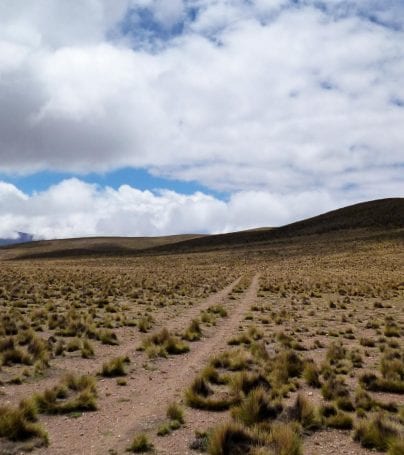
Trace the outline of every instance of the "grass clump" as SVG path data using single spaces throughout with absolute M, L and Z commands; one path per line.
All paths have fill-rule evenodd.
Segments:
M 340 361 L 345 359 L 347 352 L 343 345 L 340 343 L 332 342 L 329 347 L 326 354 L 326 358 L 328 362 L 332 365 L 336 364 Z
M 388 444 L 389 448 L 388 449 L 387 455 L 403 455 L 404 453 L 404 436 L 402 436 L 394 439 Z
M 228 342 L 229 345 L 240 345 L 242 344 L 246 345 L 250 345 L 254 342 L 259 340 L 262 339 L 263 335 L 260 330 L 256 327 L 254 326 L 250 326 L 247 331 L 242 333 L 237 336 L 232 337 Z
M 195 433 L 195 439 L 190 443 L 189 448 L 203 453 L 208 451 L 209 437 L 209 436 L 208 432 L 203 432 L 196 430 Z
M 157 357 L 167 357 L 169 354 L 174 355 L 178 355 L 183 354 L 189 351 L 189 345 L 177 337 L 173 335 L 165 328 L 161 330 L 161 331 L 147 337 L 142 343 L 141 350 L 144 350 L 150 358 Z
M 74 352 L 80 350 L 82 345 L 80 338 L 76 337 L 72 339 L 67 343 L 66 350 L 69 352 Z
M 168 406 L 166 414 L 169 421 L 162 424 L 159 428 L 157 432 L 157 436 L 164 436 L 169 434 L 173 431 L 178 429 L 185 423 L 184 414 L 182 407 L 176 403 L 172 403 Z
M 259 445 L 259 440 L 251 431 L 239 423 L 235 422 L 228 422 L 218 427 L 210 434 L 208 444 L 208 453 L 211 455 L 242 455 L 249 454 L 252 447 Z
M 86 339 L 84 339 L 82 344 L 81 347 L 81 354 L 82 358 L 87 359 L 94 357 L 95 351 L 94 353 L 94 349 L 90 342 Z
M 349 390 L 342 377 L 337 376 L 333 374 L 331 374 L 325 383 L 324 381 L 321 389 L 323 397 L 327 400 L 332 400 L 340 398 L 349 396 Z
M 36 412 L 30 413 L 32 412 L 27 413 L 27 411 L 24 407 L 14 408 L 7 406 L 2 406 L 0 409 L 0 436 L 14 442 L 21 441 L 26 441 L 33 438 L 39 438 L 43 444 L 47 444 L 48 440 L 46 432 L 41 427 L 39 424 L 35 423 L 36 417 Z
M 261 387 L 258 387 L 250 392 L 238 407 L 232 409 L 232 416 L 237 420 L 248 426 L 256 424 L 263 421 L 273 420 L 282 412 L 282 405 L 278 402 L 272 403 L 269 398 L 268 391 Z
M 338 408 L 343 411 L 351 412 L 355 411 L 355 409 L 354 405 L 351 400 L 349 396 L 345 396 L 337 398 L 336 403 Z
M 351 416 L 345 412 L 337 411 L 335 415 L 332 415 L 325 419 L 324 418 L 324 423 L 327 427 L 337 429 L 345 430 L 352 429 L 353 427 L 353 420 Z
M 355 406 L 357 410 L 369 411 L 374 407 L 375 403 L 371 396 L 366 392 L 363 389 L 359 388 L 356 393 L 355 398 Z
M 381 378 L 376 375 L 372 373 L 364 373 L 360 378 L 360 383 L 364 389 L 369 391 L 380 392 L 394 393 L 399 394 L 404 394 L 404 380 L 393 379 L 389 379 Z
M 321 387 L 320 374 L 319 370 L 316 365 L 314 361 L 307 361 L 305 364 L 303 372 L 303 377 L 308 385 L 314 388 L 318 388 Z
M 101 371 L 101 375 L 105 377 L 115 377 L 124 376 L 127 374 L 125 368 L 125 364 L 128 364 L 130 361 L 128 357 L 120 357 L 114 358 L 109 361 L 104 363 Z
M 288 383 L 290 379 L 296 377 L 300 377 L 303 372 L 304 364 L 302 360 L 298 354 L 292 350 L 284 350 L 279 353 L 276 357 L 273 362 L 273 371 L 272 375 L 275 383 L 280 385 Z
M 94 377 L 85 375 L 80 376 L 69 374 L 61 381 L 60 385 L 56 386 L 51 389 L 47 389 L 42 393 L 36 394 L 32 397 L 38 409 L 38 412 L 48 414 L 66 414 L 78 411 L 93 411 L 97 409 L 96 402 L 96 382 Z
M 109 345 L 119 345 L 119 342 L 116 334 L 111 330 L 107 329 L 102 329 L 104 330 L 100 330 L 97 334 L 97 337 L 102 344 Z
M 13 366 L 11 365 L 16 364 L 33 365 L 33 358 L 22 348 L 17 347 L 15 348 L 7 349 L 1 353 L 1 364 L 7 366 Z
M 176 403 L 172 403 L 168 406 L 167 411 L 167 416 L 170 420 L 174 421 L 178 421 L 179 423 L 184 424 L 185 420 L 184 419 L 184 411 L 182 407 Z
M 200 340 L 203 334 L 202 331 L 199 321 L 197 319 L 193 319 L 195 320 L 192 320 L 189 326 L 186 330 L 182 337 L 183 339 L 191 342 L 195 341 Z
M 150 443 L 148 438 L 146 434 L 142 433 L 136 435 L 133 440 L 131 445 L 128 450 L 134 453 L 144 453 L 149 452 L 153 449 L 153 445 Z
M 225 385 L 228 381 L 228 376 L 223 374 L 220 374 L 213 366 L 209 365 L 205 367 L 201 373 L 201 377 L 205 379 L 212 384 L 221 385 Z
M 302 448 L 301 439 L 294 425 L 277 422 L 272 426 L 270 434 L 271 442 L 270 446 L 274 455 L 302 455 Z
M 215 411 L 221 411 L 226 410 L 237 403 L 239 399 L 228 393 L 227 393 L 214 397 L 214 392 L 204 377 L 198 376 L 193 382 L 190 387 L 186 390 L 185 394 L 186 404 L 192 408 Z
M 208 312 L 212 314 L 217 315 L 223 318 L 228 316 L 227 310 L 225 309 L 223 305 L 219 304 L 218 305 L 214 305 L 208 308 L 207 311 Z
M 164 422 L 164 423 L 160 425 L 157 431 L 157 435 L 160 436 L 165 436 L 169 434 L 171 434 L 172 430 L 171 426 L 171 422 Z
M 320 427 L 320 419 L 316 407 L 305 397 L 299 393 L 296 399 L 295 403 L 293 407 L 289 409 L 289 418 L 298 421 L 301 425 L 306 431 L 314 431 Z
M 247 395 L 253 390 L 260 387 L 268 391 L 271 387 L 271 385 L 267 378 L 262 374 L 258 372 L 242 371 L 234 375 L 233 375 L 229 381 L 230 386 L 232 390 L 235 395 Z
M 145 333 L 149 331 L 153 326 L 154 322 L 154 320 L 152 316 L 148 314 L 146 314 L 146 315 L 140 318 L 137 323 L 138 328 L 140 332 Z
M 356 441 L 360 442 L 363 447 L 370 449 L 374 449 L 382 451 L 386 451 L 397 435 L 397 430 L 380 414 L 372 419 L 366 419 L 359 422 L 355 430 L 354 437 Z
M 223 352 L 223 353 L 212 358 L 211 362 L 211 366 L 215 368 L 220 368 L 225 369 L 231 371 L 240 371 L 245 370 L 249 368 L 253 361 L 251 354 L 247 351 L 243 349 L 237 349 L 239 350 L 229 351 Z

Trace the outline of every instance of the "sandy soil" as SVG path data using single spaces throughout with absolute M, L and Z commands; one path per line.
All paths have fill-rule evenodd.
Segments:
M 237 284 L 237 280 L 218 293 L 211 296 L 199 305 L 195 305 L 181 315 L 164 324 L 171 330 L 184 329 L 193 317 L 197 316 L 200 311 L 214 304 L 223 303 L 228 310 L 229 316 L 218 321 L 216 326 L 209 329 L 201 340 L 190 344 L 191 350 L 187 354 L 154 361 L 149 361 L 144 354 L 136 351 L 136 343 L 131 341 L 131 348 L 128 352 L 126 344 L 118 347 L 114 355 L 129 355 L 131 361 L 130 372 L 127 378 L 127 387 L 117 386 L 115 379 L 100 379 L 98 383 L 99 397 L 98 401 L 99 411 L 92 413 L 86 413 L 78 418 L 63 416 L 41 417 L 50 439 L 50 447 L 37 450 L 37 454 L 84 455 L 98 455 L 110 453 L 124 454 L 134 435 L 139 431 L 149 431 L 154 435 L 157 427 L 164 419 L 167 406 L 170 402 L 180 400 L 185 389 L 212 354 L 226 347 L 226 341 L 237 328 L 243 317 L 244 312 L 250 307 L 256 297 L 258 288 L 258 274 L 248 289 L 238 300 L 231 300 L 227 298 L 230 291 Z M 158 453 L 167 454 L 184 454 L 189 451 L 188 446 L 193 437 L 193 430 L 203 424 L 216 423 L 204 413 L 187 412 L 186 417 L 188 424 L 181 430 L 166 438 L 155 437 L 154 442 Z

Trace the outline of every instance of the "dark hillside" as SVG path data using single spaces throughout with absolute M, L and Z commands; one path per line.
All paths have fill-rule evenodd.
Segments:
M 390 198 L 361 203 L 328 212 L 317 216 L 276 228 L 265 228 L 215 235 L 191 235 L 160 237 L 126 238 L 98 238 L 74 239 L 36 242 L 12 247 L 8 247 L 10 254 L 4 255 L 5 248 L 0 249 L 4 258 L 30 259 L 105 256 L 135 256 L 147 254 L 172 254 L 231 248 L 243 248 L 255 246 L 262 246 L 278 241 L 296 241 L 303 240 L 307 236 L 313 242 L 313 236 L 323 240 L 327 234 L 332 234 L 333 239 L 349 234 L 350 239 L 354 238 L 351 233 L 357 233 L 361 238 L 372 237 L 377 234 L 385 235 L 391 232 L 404 229 L 404 198 Z
M 247 245 L 309 235 L 319 235 L 339 231 L 365 230 L 369 232 L 384 231 L 404 228 L 404 198 L 389 198 L 356 204 L 277 228 L 271 228 L 236 232 L 227 234 L 213 235 L 155 248 L 154 251 L 177 251 L 182 252 L 202 249 L 234 247 Z

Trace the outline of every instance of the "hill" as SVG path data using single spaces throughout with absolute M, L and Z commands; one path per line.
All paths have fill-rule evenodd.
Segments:
M 319 236 L 327 234 L 354 232 L 361 236 L 404 229 L 404 198 L 389 198 L 361 203 L 342 208 L 300 221 L 276 228 L 265 228 L 203 237 L 160 247 L 154 248 L 155 251 L 166 252 L 180 252 L 251 246 L 255 244 L 260 245 L 279 240 L 297 239 L 308 236 Z
M 34 242 L 29 244 L 10 247 L 8 256 L 3 254 L 3 258 L 17 257 L 23 259 L 98 256 L 127 256 L 145 254 L 171 254 L 226 249 L 259 247 L 279 241 L 291 241 L 298 242 L 313 237 L 324 240 L 328 236 L 340 239 L 349 233 L 350 238 L 389 234 L 398 230 L 398 236 L 404 235 L 404 198 L 390 198 L 361 203 L 342 208 L 300 221 L 276 228 L 262 228 L 225 234 L 211 235 L 185 235 L 162 237 L 116 238 L 89 238 Z
M 48 240 L 36 241 L 27 243 L 4 246 L 0 248 L 0 258 L 7 259 L 16 257 L 20 258 L 39 258 L 46 257 L 50 258 L 67 257 L 78 257 L 110 255 L 115 256 L 120 256 L 126 254 L 132 254 L 139 250 L 146 250 L 155 247 L 166 245 L 200 237 L 202 235 L 196 234 L 149 237 L 96 237 Z

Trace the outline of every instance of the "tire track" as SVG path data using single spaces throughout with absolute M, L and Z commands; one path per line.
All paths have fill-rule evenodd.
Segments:
M 119 453 L 124 453 L 131 440 L 133 432 L 138 424 L 153 422 L 162 408 L 165 413 L 165 404 L 174 398 L 173 393 L 179 393 L 183 378 L 190 375 L 201 356 L 208 355 L 209 347 L 217 338 L 217 334 L 209 338 L 203 338 L 202 341 L 192 343 L 190 352 L 184 355 L 158 360 L 154 363 L 156 370 L 144 370 L 145 355 L 135 351 L 137 344 L 132 341 L 129 348 L 127 344 L 114 352 L 114 356 L 129 355 L 135 370 L 128 375 L 126 387 L 118 386 L 113 379 L 100 379 L 97 385 L 100 397 L 98 400 L 99 410 L 93 413 L 84 413 L 79 419 L 73 419 L 66 416 L 45 416 L 40 419 L 49 433 L 50 447 L 37 450 L 36 454 L 81 455 L 89 455 L 108 454 L 112 446 Z M 223 303 L 242 277 L 240 277 L 226 287 L 197 305 L 192 306 L 170 321 L 162 321 L 154 326 L 155 330 L 165 326 L 170 330 L 185 329 L 191 319 L 196 317 L 202 311 L 213 305 Z M 218 323 L 214 330 L 221 334 L 228 323 L 234 319 L 234 314 Z M 187 373 L 183 375 L 185 368 Z

